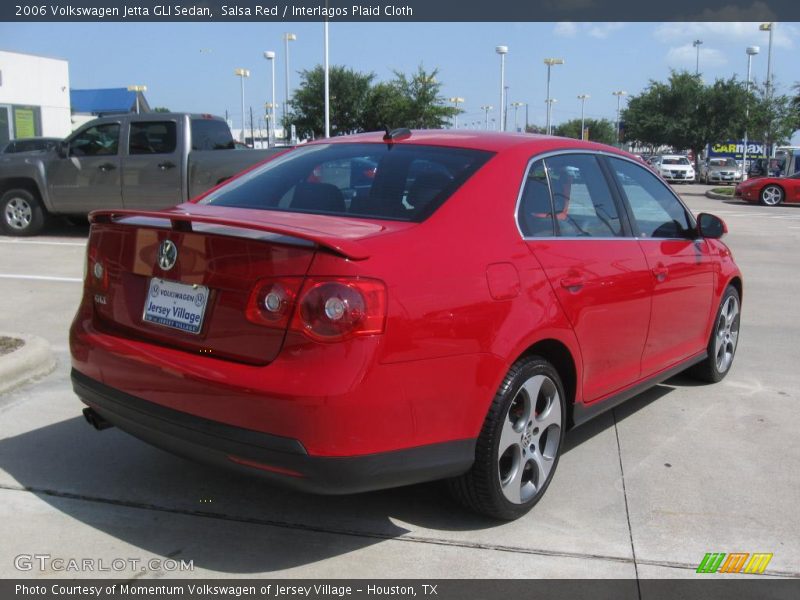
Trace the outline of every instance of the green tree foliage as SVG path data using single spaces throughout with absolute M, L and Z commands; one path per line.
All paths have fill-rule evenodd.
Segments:
M 616 124 L 607 119 L 585 119 L 584 127 L 588 130 L 589 140 L 607 144 L 613 144 L 616 140 Z M 580 139 L 581 119 L 574 119 L 560 124 L 555 129 L 555 135 L 565 137 Z
M 331 135 L 363 131 L 363 117 L 368 101 L 374 74 L 364 74 L 342 66 L 331 66 L 329 76 L 331 116 Z M 319 65 L 310 70 L 300 71 L 300 85 L 294 93 L 290 103 L 291 111 L 286 125 L 295 125 L 297 134 L 300 138 L 309 137 L 321 137 L 324 133 L 324 69 Z
M 440 128 L 446 125 L 453 116 L 461 111 L 446 105 L 441 95 L 442 84 L 435 79 L 439 71 L 427 72 L 421 65 L 411 76 L 395 71 L 392 81 L 373 84 L 374 74 L 364 74 L 335 65 L 330 72 L 331 122 L 331 135 L 399 127 L 420 128 Z M 290 103 L 292 112 L 287 124 L 294 124 L 299 137 L 321 137 L 324 132 L 324 72 L 320 65 L 311 70 L 301 71 L 300 76 L 301 82 Z
M 691 149 L 697 157 L 706 144 L 729 139 L 741 139 L 747 127 L 750 139 L 782 143 L 790 138 L 800 119 L 790 96 L 768 96 L 765 85 L 753 86 L 747 93 L 744 83 L 734 78 L 717 80 L 712 84 L 704 85 L 699 76 L 685 72 L 672 72 L 667 82 L 652 81 L 641 94 L 632 97 L 622 115 L 625 126 L 625 139 L 656 147 L 663 145 L 672 146 L 676 151 Z M 746 117 L 749 106 L 750 118 Z
M 155 107 L 152 112 L 159 113 L 169 113 L 171 112 L 169 108 L 163 107 Z

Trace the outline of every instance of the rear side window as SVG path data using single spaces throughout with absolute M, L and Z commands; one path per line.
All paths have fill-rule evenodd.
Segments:
M 191 128 L 192 150 L 210 150 L 231 149 L 235 148 L 234 142 L 227 124 L 223 121 L 216 119 L 191 119 Z
M 613 198 L 607 182 L 595 157 L 591 155 L 577 154 L 564 154 L 545 159 L 553 205 L 557 235 L 564 237 L 618 237 L 623 235 L 622 224 Z
M 632 211 L 635 223 L 641 237 L 652 238 L 687 238 L 693 236 L 693 228 L 689 217 L 684 207 L 664 183 L 649 171 L 631 162 L 615 158 L 609 158 L 609 162 L 626 197 Z
M 170 154 L 175 151 L 177 144 L 176 123 L 172 121 L 163 121 L 159 122 L 132 122 L 130 126 L 129 147 L 129 154 L 133 155 L 150 154 Z
M 554 225 L 552 204 L 547 177 L 543 160 L 537 160 L 529 170 L 520 199 L 518 218 L 520 229 L 524 237 L 552 237 L 554 233 Z
M 421 221 L 431 214 L 461 185 L 491 157 L 491 153 L 482 151 L 408 144 L 401 145 L 344 143 L 313 145 L 296 149 L 247 174 L 203 199 L 202 203 L 225 206 L 411 221 Z

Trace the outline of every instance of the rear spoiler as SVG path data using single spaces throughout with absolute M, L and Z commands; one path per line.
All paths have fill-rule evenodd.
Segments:
M 364 260 L 370 256 L 359 241 L 339 237 L 299 226 L 267 223 L 259 223 L 208 215 L 181 212 L 149 211 L 117 209 L 92 211 L 89 215 L 90 223 L 102 224 L 107 223 L 125 225 L 124 220 L 134 218 L 155 219 L 169 223 L 172 230 L 184 232 L 193 232 L 192 223 L 201 223 L 246 230 L 257 231 L 287 236 L 311 242 L 319 246 L 324 247 L 352 260 Z

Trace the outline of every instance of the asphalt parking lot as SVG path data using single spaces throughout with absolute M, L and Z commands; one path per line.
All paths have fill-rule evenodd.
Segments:
M 113 429 L 98 434 L 83 421 L 80 403 L 70 389 L 67 331 L 79 299 L 87 228 L 59 224 L 35 239 L 0 238 L 0 330 L 38 335 L 50 343 L 59 363 L 55 373 L 0 396 L 0 577 L 169 577 L 468 578 L 659 578 L 692 577 L 705 552 L 774 552 L 766 575 L 800 578 L 800 519 L 796 518 L 800 477 L 800 380 L 797 363 L 800 323 L 795 314 L 800 288 L 796 258 L 800 249 L 800 206 L 765 207 L 705 198 L 706 185 L 677 186 L 693 212 L 714 212 L 728 223 L 727 240 L 745 276 L 742 333 L 733 371 L 720 385 L 700 386 L 679 375 L 568 435 L 566 451 L 548 493 L 529 515 L 516 522 L 502 524 L 478 518 L 456 506 L 438 483 L 348 497 L 317 497 L 283 490 L 173 457 Z M 66 559 L 138 559 L 137 568 L 110 572 L 18 571 L 15 556 L 45 554 Z M 141 570 L 149 559 L 193 561 L 194 571 L 168 572 L 152 564 Z

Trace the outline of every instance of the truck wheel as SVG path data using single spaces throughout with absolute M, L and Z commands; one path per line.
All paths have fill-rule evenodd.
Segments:
M 477 442 L 475 461 L 470 471 L 458 478 L 449 480 L 450 490 L 456 500 L 475 512 L 500 520 L 513 520 L 527 513 L 544 494 L 554 474 L 561 450 L 566 422 L 565 395 L 559 374 L 550 363 L 540 357 L 530 356 L 519 360 L 511 367 L 493 401 Z
M 45 211 L 38 197 L 28 190 L 19 188 L 7 191 L 0 198 L 0 208 L 1 212 L 0 227 L 5 235 L 18 236 L 29 236 L 37 234 L 42 228 L 46 219 Z

